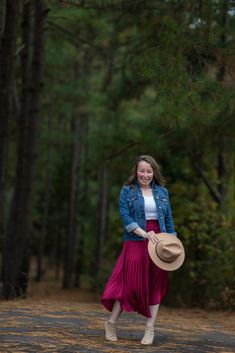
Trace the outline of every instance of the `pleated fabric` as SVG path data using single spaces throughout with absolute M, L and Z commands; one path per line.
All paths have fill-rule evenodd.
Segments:
M 147 248 L 148 240 L 142 241 L 125 241 L 120 256 L 112 273 L 106 284 L 104 291 L 101 298 L 101 303 L 111 312 L 116 299 L 120 302 L 121 310 L 129 312 L 134 311 L 146 317 L 151 317 L 149 305 L 153 305 L 160 304 L 167 294 L 169 286 L 168 275 L 167 271 L 158 268 L 152 261 L 149 256 Z M 160 232 L 159 223 L 155 220 L 148 220 L 146 224 L 146 230 L 148 231 L 152 230 L 158 233 Z

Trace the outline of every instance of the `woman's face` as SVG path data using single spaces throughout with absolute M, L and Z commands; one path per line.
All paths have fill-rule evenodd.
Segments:
M 140 161 L 138 164 L 137 169 L 137 179 L 143 188 L 144 187 L 148 187 L 152 181 L 153 179 L 153 170 L 150 164 L 144 161 Z

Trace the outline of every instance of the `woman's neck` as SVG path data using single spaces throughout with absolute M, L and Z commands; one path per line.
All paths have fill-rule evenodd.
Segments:
M 152 196 L 152 190 L 151 186 L 147 186 L 149 187 L 141 187 L 141 191 L 143 196 Z
M 141 189 L 144 190 L 151 190 L 152 189 L 151 185 L 143 186 L 141 184 Z

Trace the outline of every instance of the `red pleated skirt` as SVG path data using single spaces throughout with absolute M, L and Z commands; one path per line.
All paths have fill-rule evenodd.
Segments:
M 112 273 L 106 284 L 104 291 L 101 298 L 101 303 L 111 312 L 116 299 L 120 302 L 122 312 L 123 311 L 134 311 L 146 317 L 151 317 L 149 305 L 153 305 L 160 304 L 166 295 L 168 291 L 169 284 L 167 271 L 158 268 L 152 261 L 149 256 L 147 248 L 148 240 L 142 241 L 125 241 L 120 256 Z M 148 220 L 146 224 L 146 230 L 148 231 L 152 230 L 159 234 L 160 230 L 158 221 L 154 220 Z

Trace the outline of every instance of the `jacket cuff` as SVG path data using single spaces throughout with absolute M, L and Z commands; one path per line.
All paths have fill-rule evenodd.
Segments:
M 133 222 L 131 223 L 126 226 L 125 225 L 125 229 L 128 230 L 126 231 L 130 233 L 131 232 L 135 229 L 139 227 L 139 225 L 135 222 Z

